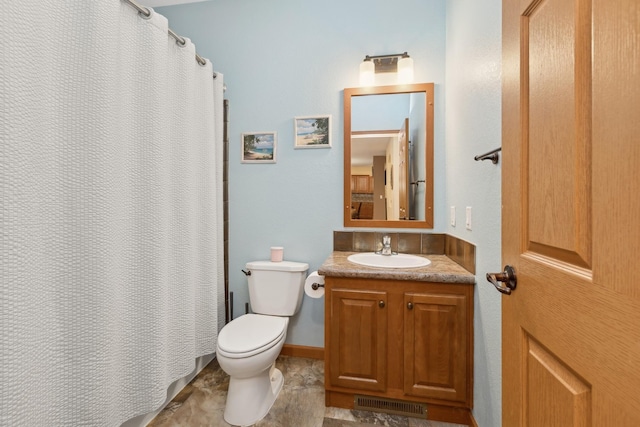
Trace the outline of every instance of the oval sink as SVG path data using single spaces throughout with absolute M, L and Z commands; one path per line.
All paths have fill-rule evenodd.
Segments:
M 371 252 L 363 252 L 348 256 L 347 260 L 354 263 L 366 266 L 388 268 L 415 268 L 429 265 L 432 262 L 426 258 L 408 254 L 395 254 L 390 256 L 378 254 Z

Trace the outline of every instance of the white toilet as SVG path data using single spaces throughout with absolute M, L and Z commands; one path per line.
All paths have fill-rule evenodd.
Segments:
M 304 291 L 304 284 L 309 264 L 289 261 L 276 262 L 266 261 L 255 261 L 246 264 L 250 303 L 254 314 L 246 314 L 233 320 L 222 328 L 218 336 L 216 356 L 221 368 L 230 376 L 230 380 L 224 416 L 225 421 L 235 426 L 249 426 L 261 420 L 269 411 L 283 386 L 283 375 L 275 366 L 275 361 L 285 342 L 289 317 L 296 313 L 300 308 Z

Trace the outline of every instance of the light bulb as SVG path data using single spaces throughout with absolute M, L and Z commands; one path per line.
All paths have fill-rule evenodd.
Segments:
M 360 86 L 371 86 L 374 84 L 375 78 L 374 72 L 375 68 L 374 64 L 372 60 L 364 60 L 360 65 Z
M 398 84 L 405 84 L 412 83 L 414 76 L 413 63 L 413 59 L 408 56 L 401 58 L 398 62 Z

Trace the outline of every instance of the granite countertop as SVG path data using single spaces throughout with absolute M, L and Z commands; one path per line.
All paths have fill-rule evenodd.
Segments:
M 346 252 L 334 251 L 325 261 L 318 270 L 318 274 L 328 277 L 361 278 L 437 282 L 442 283 L 462 283 L 471 284 L 475 283 L 475 276 L 445 255 L 415 255 L 429 259 L 432 263 L 424 267 L 395 269 L 363 266 L 346 260 L 348 256 L 357 252 Z

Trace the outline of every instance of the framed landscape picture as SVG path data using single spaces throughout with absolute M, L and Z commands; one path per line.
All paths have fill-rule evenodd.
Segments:
M 256 132 L 252 133 L 242 133 L 242 148 L 241 152 L 242 156 L 241 163 L 276 163 L 276 147 L 277 143 L 276 132 Z
M 294 148 L 331 148 L 331 115 L 322 115 L 320 116 L 315 116 L 295 117 L 294 122 L 295 129 L 294 130 L 295 139 Z

